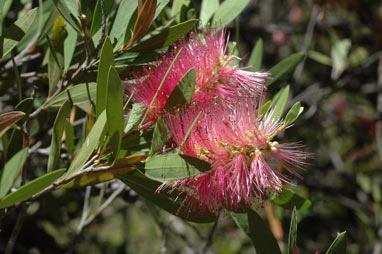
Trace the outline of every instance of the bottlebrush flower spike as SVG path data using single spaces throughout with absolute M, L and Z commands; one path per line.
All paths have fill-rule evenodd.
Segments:
M 134 92 L 133 99 L 148 108 L 166 72 L 177 54 L 181 48 L 182 51 L 176 60 L 156 99 L 150 108 L 147 118 L 146 126 L 150 126 L 156 122 L 172 91 L 179 81 L 189 69 L 195 68 L 196 72 L 196 82 L 192 102 L 201 105 L 207 105 L 218 99 L 222 99 L 235 102 L 236 98 L 244 95 L 255 97 L 259 96 L 265 88 L 263 85 L 269 74 L 260 72 L 251 72 L 233 65 L 234 55 L 227 55 L 227 49 L 229 36 L 227 36 L 225 30 L 217 32 L 207 31 L 199 35 L 192 32 L 188 40 L 182 39 L 173 45 L 173 51 L 161 55 L 155 64 L 148 67 L 144 67 L 142 71 L 137 73 L 133 73 L 126 83 L 126 90 L 128 95 Z
M 285 128 L 284 121 L 275 118 L 271 109 L 265 115 L 257 115 L 260 107 L 252 98 L 243 98 L 233 106 L 224 108 L 218 105 L 214 105 L 204 109 L 197 123 L 192 130 L 187 140 L 181 148 L 181 152 L 186 155 L 193 156 L 211 163 L 211 169 L 197 176 L 177 180 L 171 184 L 166 182 L 157 191 L 162 191 L 168 188 L 172 190 L 177 189 L 186 194 L 183 204 L 190 212 L 208 212 L 217 213 L 223 209 L 238 211 L 243 211 L 252 205 L 254 198 L 261 200 L 266 199 L 271 193 L 278 192 L 282 189 L 283 183 L 288 182 L 289 177 L 280 170 L 285 169 L 291 173 L 297 175 L 293 168 L 301 168 L 306 164 L 304 160 L 311 155 L 302 151 L 302 147 L 299 143 L 281 144 L 273 140 L 276 135 Z M 196 106 L 188 109 L 183 109 L 175 113 L 166 113 L 165 118 L 178 146 L 181 144 L 188 130 L 201 108 Z

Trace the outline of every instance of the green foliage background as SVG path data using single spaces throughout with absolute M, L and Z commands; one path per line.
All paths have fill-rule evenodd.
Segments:
M 103 96 L 105 91 L 96 90 L 95 82 L 105 84 L 117 74 L 123 80 L 131 72 L 152 61 L 173 42 L 197 26 L 205 26 L 210 22 L 218 27 L 227 25 L 232 41 L 236 41 L 236 54 L 254 70 L 270 70 L 275 78 L 267 83 L 270 99 L 280 91 L 279 101 L 289 110 L 298 100 L 305 109 L 292 128 L 287 129 L 279 139 L 287 141 L 301 141 L 315 156 L 305 171 L 299 172 L 304 178 L 294 179 L 291 188 L 299 197 L 290 198 L 287 192 L 272 201 L 273 218 L 263 207 L 258 207 L 257 212 L 269 222 L 279 244 L 286 252 L 291 251 L 288 247 L 295 242 L 302 253 L 313 253 L 320 249 L 325 253 L 382 253 L 382 123 L 382 3 L 376 0 L 304 1 L 194 0 L 159 1 L 153 24 L 131 48 L 123 53 L 117 51 L 130 42 L 137 16 L 137 0 L 105 1 L 107 15 L 106 28 L 110 41 L 97 46 L 102 33 L 102 9 L 99 1 L 58 1 L 2 0 L 0 6 L 2 57 L 0 61 L 0 113 L 22 110 L 27 116 L 1 134 L 0 152 L 3 182 L 7 166 L 15 169 L 13 186 L 2 182 L 0 188 L 1 198 L 13 187 L 17 189 L 22 185 L 20 161 L 26 160 L 27 170 L 25 177 L 28 182 L 45 175 L 47 171 L 70 167 L 74 171 L 88 159 L 98 143 L 82 164 L 74 159 L 94 122 L 94 108 L 101 119 L 99 107 L 111 111 L 108 103 L 94 105 L 94 100 Z M 185 221 L 157 207 L 129 188 L 124 189 L 88 226 L 79 229 L 85 197 L 89 196 L 90 217 L 119 187 L 117 179 L 110 182 L 93 186 L 51 192 L 28 204 L 27 214 L 14 248 L 15 253 L 254 253 L 250 235 L 255 245 L 260 246 L 259 236 L 264 232 L 266 247 L 273 248 L 261 226 L 262 220 L 253 215 L 250 220 L 261 232 L 244 230 L 248 219 L 241 214 L 234 216 L 236 224 L 229 213 L 221 215 L 217 223 L 198 224 Z M 69 87 L 71 100 L 78 108 L 74 127 L 66 120 L 71 110 L 62 104 L 69 98 L 65 92 L 47 104 L 38 116 L 28 121 L 28 116 L 42 105 L 67 80 L 78 86 Z M 18 217 L 18 210 L 0 220 L 0 252 L 4 251 Z M 14 43 L 6 39 L 13 23 L 28 12 L 34 21 L 22 23 L 19 27 L 24 27 L 25 36 Z M 149 149 L 145 137 L 134 137 L 128 143 L 137 145 L 136 150 Z M 20 129 L 26 122 L 29 130 L 29 149 L 23 150 L 23 134 Z M 345 241 L 338 237 L 340 244 L 347 243 L 346 252 L 335 244 L 329 249 L 337 234 L 347 231 Z M 74 75 L 86 60 L 86 50 L 95 53 L 84 71 Z M 124 147 L 123 139 L 111 143 L 113 156 Z M 65 125 L 66 141 L 62 150 L 61 145 L 62 123 Z M 81 21 L 87 30 L 88 43 L 78 33 L 82 34 Z M 80 3 L 85 19 L 79 19 L 76 2 Z M 121 127 L 115 119 L 116 125 L 106 127 L 118 131 Z M 55 124 L 57 114 L 63 115 L 61 124 Z M 43 178 L 45 184 L 56 179 L 53 171 L 53 178 Z M 26 48 L 22 61 L 16 57 Z M 110 50 L 114 52 L 114 59 L 108 59 Z M 97 131 L 101 137 L 105 123 Z M 292 213 L 293 206 L 299 204 L 297 211 Z M 18 65 L 15 69 L 11 57 Z M 0 205 L 4 205 L 7 200 L 2 199 Z M 26 99 L 19 105 L 20 98 Z

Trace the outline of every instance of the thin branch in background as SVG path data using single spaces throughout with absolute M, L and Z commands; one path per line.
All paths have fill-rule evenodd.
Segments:
M 114 199 L 118 197 L 126 188 L 127 187 L 123 184 L 121 184 L 118 189 L 116 189 L 102 205 L 98 207 L 96 211 L 86 220 L 84 226 L 86 226 L 93 222 L 92 221 L 110 205 Z
M 318 14 L 320 13 L 320 9 L 318 5 L 313 5 L 312 9 L 311 14 L 307 28 L 302 46 L 301 45 L 301 50 L 304 54 L 304 56 L 303 60 L 297 67 L 294 73 L 294 80 L 298 80 L 301 75 L 307 57 L 307 53 L 312 39 L 314 30 L 317 20 Z
M 206 244 L 205 244 L 204 248 L 203 248 L 201 253 L 207 253 L 208 249 L 210 248 L 213 242 L 213 236 L 216 229 L 217 228 L 218 220 L 214 223 L 214 224 L 209 233 Z
M 376 136 L 377 148 L 380 159 L 382 160 L 382 55 L 379 56 L 379 61 L 377 73 L 378 73 L 377 88 L 377 117 Z
M 27 206 L 25 203 L 21 208 L 21 210 L 18 216 L 16 223 L 14 227 L 10 238 L 7 245 L 6 249 L 4 253 L 7 254 L 11 254 L 13 251 L 14 246 L 17 238 L 20 232 L 26 216 Z
M 95 49 L 93 53 L 93 56 L 97 56 L 99 51 L 101 48 L 105 39 L 106 35 L 106 11 L 105 4 L 104 0 L 100 0 L 101 7 L 102 13 L 102 21 L 101 32 L 101 36 L 99 40 L 98 44 Z
M 83 210 L 80 222 L 78 228 L 77 226 L 77 230 L 76 234 L 79 235 L 82 231 L 85 225 L 85 223 L 89 214 L 90 210 L 89 206 L 89 202 L 91 190 L 91 186 L 87 186 L 86 189 L 84 200 Z

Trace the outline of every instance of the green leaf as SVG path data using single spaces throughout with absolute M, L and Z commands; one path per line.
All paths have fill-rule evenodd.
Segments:
M 264 115 L 269 109 L 271 105 L 272 101 L 270 100 L 269 100 L 263 104 L 260 111 L 261 115 Z
M 64 71 L 67 71 L 69 67 L 73 57 L 77 42 L 77 37 L 78 35 L 76 30 L 72 28 L 72 26 L 66 24 L 65 27 L 65 28 L 67 32 L 67 37 L 65 38 L 64 45 Z
M 126 123 L 124 130 L 124 133 L 128 133 L 129 132 L 133 129 L 137 127 L 140 121 L 142 116 L 144 113 L 146 109 L 145 106 L 139 103 L 134 103 L 131 110 L 130 110 Z
M 222 28 L 226 26 L 230 23 L 237 17 L 240 15 L 240 14 L 250 2 L 250 0 L 225 0 L 219 7 L 215 12 L 215 13 L 212 19 L 212 24 L 218 29 Z
M 93 15 L 93 18 L 91 24 L 90 33 L 90 35 L 92 38 L 101 27 L 102 21 L 102 11 L 101 7 L 100 0 L 97 0 L 95 8 Z M 107 0 L 109 1 L 104 1 L 105 5 L 106 17 L 110 13 L 112 6 L 113 8 L 114 0 Z
M 71 108 L 70 103 L 69 101 L 66 101 L 61 107 L 57 114 L 53 127 L 53 131 L 50 148 L 47 170 L 49 172 L 55 169 L 60 156 L 60 153 L 62 141 L 61 141 L 64 129 L 66 118 L 70 117 Z
M 308 50 L 307 56 L 313 60 L 317 62 L 325 65 L 332 66 L 332 59 L 324 54 L 316 51 L 310 50 L 309 52 Z
M 25 113 L 20 111 L 12 111 L 6 113 L 0 114 L 0 132 L 1 132 L 16 123 L 20 120 L 25 116 Z
M 118 178 L 130 187 L 136 192 L 144 198 L 158 206 L 166 211 L 186 220 L 197 223 L 207 223 L 216 221 L 216 216 L 207 212 L 202 214 L 203 213 L 188 213 L 187 207 L 180 207 L 184 199 L 184 193 L 182 194 L 175 190 L 170 193 L 164 189 L 158 193 L 155 191 L 160 187 L 162 183 L 157 181 L 152 180 L 148 178 L 142 173 L 138 169 L 129 174 L 121 174 L 117 175 Z
M 123 130 L 124 124 L 123 97 L 123 89 L 121 81 L 118 73 L 114 67 L 110 65 L 108 76 L 107 93 L 106 116 L 107 114 L 108 132 L 110 137 L 110 141 L 112 148 L 113 153 L 115 159 L 120 149 Z
M 302 197 L 296 193 L 289 189 L 285 188 L 284 188 L 279 195 L 273 198 L 272 201 L 278 205 L 282 207 L 288 209 L 293 209 L 291 208 L 295 207 L 298 209 L 305 209 L 311 206 L 311 201 L 307 199 Z
M 65 131 L 66 137 L 65 141 L 66 149 L 70 159 L 72 158 L 75 147 L 74 142 L 74 129 L 72 125 L 68 119 L 66 119 L 65 124 Z
M 191 68 L 182 78 L 178 83 L 170 95 L 164 107 L 164 110 L 170 110 L 174 108 L 175 107 L 179 107 L 191 102 L 191 100 L 193 93 L 196 81 L 196 73 L 195 68 Z
M 139 44 L 128 50 L 131 51 L 149 51 L 169 46 L 178 39 L 189 32 L 193 26 L 197 23 L 198 19 L 192 19 L 175 25 L 170 27 L 163 30 L 158 34 L 151 36 L 146 40 L 142 40 Z
M 351 45 L 352 44 L 350 39 L 342 39 L 344 40 L 339 40 L 334 43 L 331 49 L 331 55 L 333 66 L 332 73 L 331 75 L 333 80 L 335 80 L 339 78 L 339 77 L 342 73 L 347 67 L 349 63 L 348 62 L 348 56 Z
M 327 254 L 346 254 L 346 236 L 347 232 L 345 231 L 341 233 L 340 233 L 333 242 L 326 253 Z
M 291 254 L 296 253 L 293 251 L 296 246 L 297 240 L 297 220 L 296 207 L 294 207 L 292 213 L 290 225 L 289 233 L 288 237 L 287 254 Z
M 301 113 L 303 112 L 304 108 L 303 106 L 302 108 L 300 102 L 296 102 L 288 112 L 285 119 L 285 125 L 288 126 L 295 122 Z
M 126 32 L 126 28 L 128 25 L 133 16 L 133 15 L 136 10 L 138 5 L 138 1 L 134 0 L 122 0 L 119 5 L 113 24 L 109 35 L 112 42 L 114 43 L 120 39 L 120 38 L 124 38 L 124 33 Z
M 8 207 L 13 205 L 19 202 L 26 200 L 31 197 L 35 194 L 43 190 L 47 187 L 49 186 L 65 172 L 65 169 L 60 169 L 51 172 L 40 177 L 22 186 L 14 192 L 11 193 L 1 199 L 0 200 L 0 209 Z
M 67 35 L 65 28 L 64 20 L 62 15 L 55 20 L 53 27 L 53 31 L 51 39 L 51 45 L 48 40 L 48 44 L 50 47 L 48 62 L 48 68 L 49 90 L 49 96 L 50 96 L 61 78 L 64 65 L 64 41 Z
M 3 49 L 2 53 L 0 50 L 0 59 L 10 53 L 14 47 L 18 46 L 17 45 L 21 40 L 30 28 L 34 21 L 37 15 L 37 8 L 34 8 L 26 13 L 25 15 L 15 21 L 11 26 L 4 30 L 3 35 L 4 40 L 3 43 Z
M 219 6 L 219 0 L 203 0 L 201 4 L 200 19 L 200 21 L 203 27 L 207 26 L 209 21 Z
M 300 62 L 302 61 L 304 57 L 304 53 L 303 52 L 299 52 L 289 56 L 270 69 L 271 77 L 272 79 L 267 81 L 265 84 L 267 87 L 273 84 L 275 84 L 285 80 L 289 79 L 292 73 Z
M 182 155 L 175 153 L 166 154 L 155 156 L 149 160 L 145 164 L 145 174 L 149 177 L 156 180 L 161 181 L 170 181 L 182 178 L 184 178 L 200 174 L 202 172 L 208 171 L 211 167 L 209 163 L 191 156 Z
M 274 111 L 273 115 L 275 119 L 280 119 L 283 114 L 287 101 L 289 96 L 289 92 L 290 88 L 289 85 L 280 90 L 274 97 L 273 101 L 272 99 L 272 104 Z
M 281 251 L 276 240 L 267 223 L 262 219 L 258 213 L 251 209 L 248 212 L 248 220 L 250 232 L 251 239 L 256 250 L 256 254 L 270 254 L 268 253 L 277 254 L 281 254 Z
M 9 161 L 7 161 L 5 165 L 1 176 L 0 185 L 0 198 L 7 194 L 13 185 L 16 179 L 20 174 L 28 155 L 28 148 L 24 148 L 16 153 Z
M 186 16 L 186 10 L 187 10 L 189 6 L 191 1 L 189 0 L 174 0 L 173 3 L 171 11 L 171 17 L 174 17 L 178 23 L 182 21 L 185 20 Z
M 263 46 L 263 41 L 260 37 L 256 43 L 255 46 L 252 51 L 249 59 L 247 65 L 249 66 L 253 66 L 248 69 L 249 71 L 255 72 L 260 70 L 262 64 Z
M 67 94 L 70 94 L 70 98 L 71 98 L 74 105 L 80 105 L 84 103 L 89 102 L 89 97 L 90 94 L 90 100 L 94 100 L 96 96 L 96 87 L 97 89 L 96 83 L 88 83 L 89 90 L 89 96 L 88 93 L 86 85 L 87 84 L 80 84 L 73 86 L 70 87 L 64 91 L 59 94 L 49 102 L 46 106 L 46 108 L 53 107 L 60 107 L 65 101 L 69 100 L 69 95 Z
M 97 119 L 97 120 L 94 125 L 89 134 L 86 138 L 79 152 L 73 161 L 69 168 L 67 174 L 66 172 L 65 178 L 66 178 L 78 171 L 83 164 L 87 161 L 95 149 L 99 146 L 100 142 L 100 138 L 104 135 L 104 131 L 106 123 L 106 111 L 103 111 Z
M 97 80 L 97 84 L 96 107 L 96 111 L 97 117 L 105 110 L 107 97 L 105 96 L 107 93 L 107 87 L 108 75 L 110 67 L 110 66 L 114 66 L 113 47 L 109 37 L 106 37 L 101 50 L 100 61 L 98 69 Z
M 231 213 L 231 216 L 238 227 L 249 237 L 251 237 L 250 232 L 248 221 L 248 215 L 244 213 Z
M 81 33 L 81 27 L 79 22 L 78 13 L 72 8 L 68 8 L 66 1 L 58 0 L 53 0 L 53 2 L 57 9 L 63 17 L 77 32 Z
M 160 116 L 157 121 L 155 125 L 152 141 L 152 144 L 150 150 L 150 154 L 152 155 L 156 153 L 168 142 L 172 135 L 164 119 Z

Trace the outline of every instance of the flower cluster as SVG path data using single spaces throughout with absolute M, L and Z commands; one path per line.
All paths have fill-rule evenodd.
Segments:
M 286 128 L 285 122 L 275 115 L 272 108 L 262 115 L 261 111 L 266 90 L 263 85 L 269 73 L 251 72 L 233 65 L 234 55 L 227 55 L 228 40 L 224 30 L 219 32 L 208 31 L 200 35 L 191 34 L 189 40 L 183 39 L 175 44 L 172 52 L 162 55 L 155 65 L 145 68 L 139 73 L 131 74 L 134 81 L 127 84 L 127 93 L 134 93 L 134 100 L 143 104 L 148 110 L 145 128 L 157 122 L 158 117 L 162 114 L 173 136 L 173 140 L 183 154 L 201 159 L 211 164 L 211 169 L 195 176 L 177 180 L 171 183 L 164 182 L 157 191 L 171 191 L 176 189 L 185 194 L 183 205 L 190 212 L 208 212 L 217 214 L 222 210 L 242 211 L 251 206 L 255 198 L 261 201 L 273 193 L 278 193 L 289 179 L 288 175 L 283 172 L 285 170 L 294 175 L 298 175 L 293 168 L 302 168 L 305 164 L 305 158 L 311 156 L 302 150 L 300 143 L 280 144 L 273 138 Z M 168 98 L 179 81 L 192 67 L 196 70 L 196 82 L 190 105 L 172 111 L 162 112 Z M 161 89 L 157 92 L 164 76 L 180 49 L 182 49 Z M 190 128 L 197 117 L 196 125 Z M 156 92 L 158 97 L 152 102 Z
M 171 52 L 161 55 L 155 64 L 144 68 L 141 72 L 133 73 L 129 80 L 134 80 L 130 82 L 126 82 L 126 89 L 128 94 L 134 93 L 133 99 L 137 102 L 142 103 L 145 107 L 149 109 L 147 118 L 146 127 L 153 125 L 157 120 L 163 109 L 171 93 L 180 80 L 191 68 L 195 68 L 196 74 L 196 81 L 192 101 L 193 103 L 201 105 L 207 105 L 217 100 L 223 100 L 234 101 L 237 97 L 246 96 L 257 97 L 263 92 L 265 79 L 268 77 L 268 73 L 246 71 L 242 68 L 233 65 L 233 61 L 236 57 L 232 54 L 227 56 L 228 37 L 223 29 L 219 32 L 207 31 L 202 34 L 191 33 L 189 40 L 183 39 L 175 43 Z M 179 50 L 182 50 L 175 61 L 156 98 L 150 108 L 149 107 L 159 87 L 161 82 Z
M 217 104 L 207 107 L 197 107 L 185 108 L 174 114 L 167 114 L 166 119 L 176 144 L 180 145 L 199 112 L 203 112 L 192 129 L 186 141 L 181 148 L 181 152 L 186 155 L 193 156 L 211 163 L 211 170 L 196 176 L 175 181 L 172 188 L 178 188 L 183 192 L 187 193 L 184 203 L 196 212 L 206 212 L 217 213 L 223 208 L 236 211 L 242 210 L 251 206 L 254 197 L 261 201 L 272 193 L 281 191 L 283 183 L 288 181 L 288 177 L 280 172 L 281 167 L 293 174 L 297 174 L 292 167 L 301 167 L 305 164 L 304 159 L 310 155 L 301 150 L 301 145 L 297 143 L 285 144 L 280 144 L 273 138 L 286 127 L 284 121 L 275 117 L 273 109 L 262 115 L 258 113 L 262 105 L 251 98 L 242 98 L 230 106 L 222 107 Z

